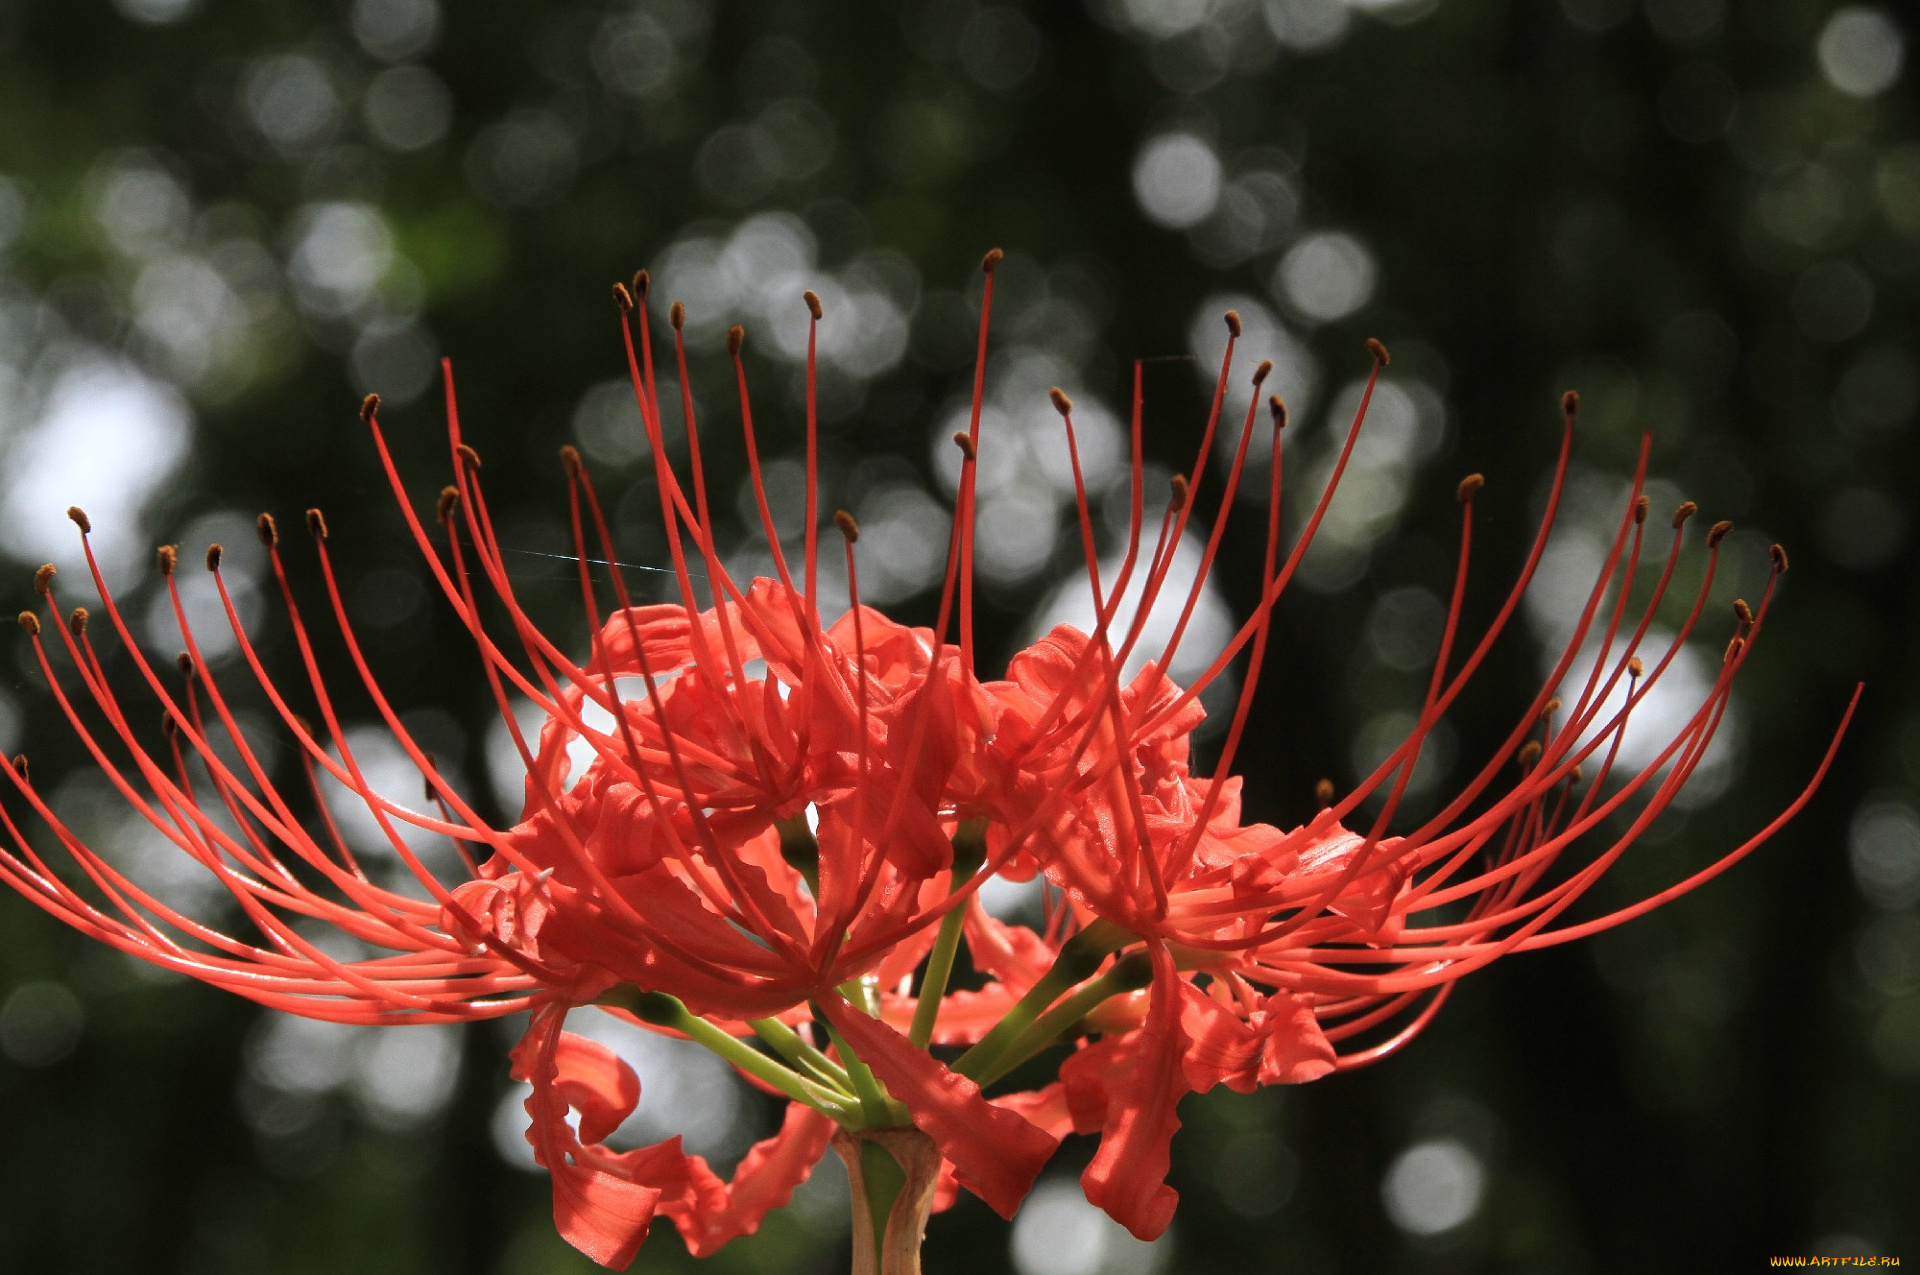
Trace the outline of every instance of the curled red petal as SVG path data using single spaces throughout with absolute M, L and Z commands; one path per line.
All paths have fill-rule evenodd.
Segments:
M 1180 1020 L 1183 1000 L 1171 957 L 1162 948 L 1154 952 L 1155 978 L 1152 1003 L 1145 1026 L 1111 1076 L 1100 1145 L 1081 1180 L 1087 1198 L 1144 1241 L 1157 1238 L 1171 1223 L 1179 1194 L 1164 1182 L 1170 1165 L 1170 1142 L 1179 1125 L 1177 1103 L 1189 1090 L 1182 1064 L 1187 1042 Z
M 755 1232 L 767 1213 L 784 1205 L 822 1156 L 835 1126 L 827 1116 L 799 1104 L 790 1105 L 780 1130 L 751 1148 L 736 1170 L 732 1182 L 720 1185 L 718 1196 L 688 1197 L 662 1204 L 662 1209 L 677 1225 L 690 1253 L 704 1258 L 737 1237 Z M 702 1170 L 706 1164 L 696 1156 L 693 1162 Z
M 640 1098 L 640 1082 L 628 1064 L 606 1046 L 582 1036 L 561 1032 L 557 1040 L 554 1059 L 556 1069 L 555 1090 L 580 1116 L 579 1137 L 583 1143 L 600 1143 L 632 1113 Z
M 910 1111 L 914 1124 L 931 1138 L 955 1170 L 956 1180 L 1005 1217 L 1011 1218 L 1057 1145 L 1057 1140 L 1014 1111 L 987 1101 L 974 1083 L 913 1046 L 904 1035 L 836 997 L 823 1002 L 829 1020 L 865 1064 Z

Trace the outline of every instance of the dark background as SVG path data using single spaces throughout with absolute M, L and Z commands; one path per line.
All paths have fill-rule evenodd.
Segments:
M 1294 1090 L 1188 1100 L 1174 1158 L 1182 1212 L 1160 1250 L 1028 1271 L 1744 1270 L 1789 1253 L 1914 1253 L 1920 1161 L 1920 721 L 1913 635 L 1920 156 L 1897 16 L 1813 0 L 1180 1 L 1170 4 L 601 3 L 11 0 L 0 7 L 0 526 L 24 606 L 30 571 L 59 544 L 68 602 L 81 600 L 65 488 L 120 491 L 111 572 L 131 613 L 149 609 L 148 545 L 245 527 L 208 516 L 321 506 L 382 673 L 486 804 L 484 687 L 451 617 L 428 596 L 353 407 L 376 387 L 418 502 L 447 472 L 431 359 L 451 354 L 507 545 L 525 552 L 527 601 L 565 645 L 583 638 L 566 608 L 564 489 L 553 449 L 579 437 L 614 503 L 626 562 L 662 562 L 646 470 L 588 393 L 622 371 L 607 284 L 646 264 L 662 274 L 766 212 L 787 257 L 742 249 L 732 282 L 688 294 L 715 503 L 730 520 L 742 463 L 720 330 L 744 322 L 764 448 L 793 453 L 797 367 L 769 334 L 805 286 L 838 286 L 849 352 L 827 372 L 828 495 L 909 549 L 942 491 L 930 459 L 969 377 L 968 322 L 984 248 L 1006 248 L 995 375 L 1019 359 L 1124 419 L 1129 361 L 1150 356 L 1151 459 L 1185 465 L 1206 405 L 1188 357 L 1229 295 L 1292 335 L 1279 380 L 1296 401 L 1298 504 L 1370 334 L 1394 347 L 1406 446 L 1365 474 L 1320 572 L 1285 600 L 1241 768 L 1255 816 L 1298 821 L 1321 775 L 1348 785 L 1422 687 L 1405 645 L 1450 575 L 1458 476 L 1485 471 L 1468 625 L 1486 622 L 1521 559 L 1558 438 L 1556 395 L 1570 384 L 1586 393 L 1569 524 L 1610 527 L 1641 430 L 1652 429 L 1658 511 L 1684 495 L 1739 525 L 1700 645 L 1710 667 L 1775 538 L 1794 555 L 1764 641 L 1741 679 L 1721 792 L 1667 818 L 1596 894 L 1617 905 L 1675 880 L 1760 828 L 1803 785 L 1857 680 L 1867 697 L 1831 776 L 1801 817 L 1747 863 L 1695 895 L 1603 939 L 1512 959 L 1468 980 L 1426 1035 L 1384 1065 Z M 507 1165 L 490 1130 L 508 1086 L 500 1028 L 470 1027 L 436 1064 L 453 1088 L 396 1108 L 369 1045 L 286 1054 L 251 1005 L 196 985 L 146 978 L 11 897 L 0 910 L 0 1268 L 13 1271 L 559 1272 L 587 1267 L 552 1235 L 545 1180 Z M 1528 608 L 1450 722 L 1437 793 L 1475 768 L 1534 694 L 1552 624 Z M 35 778 L 114 844 L 116 799 L 61 775 L 80 759 L 21 643 L 3 690 L 8 749 L 32 753 Z M 983 657 L 995 672 L 1078 550 L 1064 534 L 1051 557 L 1011 551 L 983 606 Z M 715 1270 L 830 1270 L 845 1262 L 843 1224 L 817 1203 L 714 1258 Z M 1467 1219 L 1432 1236 L 1409 1232 L 1386 1207 L 1420 1145 L 1479 1172 Z M 1010 1270 L 1008 1227 L 970 1200 L 932 1225 L 930 1272 Z M 1216 585 L 1236 616 L 1254 595 L 1259 505 L 1229 527 Z M 905 555 L 889 609 L 924 621 L 934 597 Z M 1172 136 L 1200 166 L 1155 187 L 1147 157 Z M 132 433 L 89 433 L 74 403 L 105 402 Z M 663 1225 L 636 1269 L 689 1265 Z M 285 661 L 285 623 L 259 607 L 262 646 Z M 1023 505 L 1043 546 L 1060 504 Z M 304 543 L 289 537 L 296 584 L 317 584 Z M 1584 589 L 1574 552 L 1547 563 Z

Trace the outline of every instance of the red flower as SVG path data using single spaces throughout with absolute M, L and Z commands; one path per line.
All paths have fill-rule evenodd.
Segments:
M 616 559 L 598 497 L 578 454 L 562 449 L 590 648 L 578 660 L 546 637 L 518 602 L 446 376 L 451 472 L 432 537 L 407 498 L 370 397 L 363 415 L 418 548 L 472 641 L 526 774 L 524 809 L 508 828 L 483 820 L 405 727 L 369 666 L 343 605 L 319 511 L 307 514 L 334 624 L 384 725 L 427 783 L 428 810 L 378 793 L 348 744 L 266 514 L 259 522 L 321 729 L 301 718 L 241 628 L 212 547 L 207 557 L 247 670 L 291 737 L 314 792 L 321 771 L 362 801 L 425 897 L 375 884 L 318 805 L 279 791 L 198 650 L 175 586 L 176 551 L 158 557 L 187 647 L 170 679 L 141 651 L 91 555 L 86 515 L 72 510 L 103 612 L 166 725 L 156 743 L 110 687 L 83 608 L 62 619 L 48 566 L 35 579 L 72 672 L 63 680 L 37 615 L 21 615 L 51 692 L 92 756 L 129 805 L 230 890 L 258 939 L 223 934 L 153 898 L 72 834 L 16 761 L 11 785 L 78 868 L 79 880 L 56 872 L 5 808 L 0 877 L 50 913 L 111 945 L 289 1012 L 352 1023 L 445 1022 L 531 1012 L 512 1073 L 530 1085 L 528 1141 L 551 1175 L 559 1231 L 597 1262 L 624 1266 L 658 1214 L 672 1219 L 695 1254 L 709 1253 L 784 1202 L 827 1146 L 930 1168 L 901 1192 L 892 1243 L 963 1186 L 1009 1216 L 1069 1128 L 1102 1138 L 1083 1180 L 1089 1197 L 1144 1238 L 1164 1231 L 1177 1199 L 1164 1176 L 1184 1094 L 1304 1081 L 1384 1057 L 1428 1022 L 1455 979 L 1507 952 L 1566 940 L 1636 915 L 1737 862 L 1807 799 L 1711 868 L 1632 908 L 1572 924 L 1560 919 L 1674 796 L 1700 760 L 1765 619 L 1784 554 L 1757 609 L 1742 604 L 1721 675 L 1665 753 L 1635 775 L 1612 773 L 1626 721 L 1698 627 L 1725 524 L 1710 532 L 1706 578 L 1681 633 L 1662 651 L 1641 650 L 1674 557 L 1637 618 L 1626 609 L 1648 513 L 1638 485 L 1568 650 L 1505 745 L 1441 812 L 1388 836 L 1424 741 L 1479 667 L 1537 568 L 1568 460 L 1574 402 L 1545 522 L 1505 606 L 1469 651 L 1456 651 L 1477 477 L 1463 483 L 1460 570 L 1436 667 L 1413 733 L 1376 773 L 1299 829 L 1244 823 L 1231 763 L 1248 720 L 1276 604 L 1325 512 L 1367 410 L 1365 400 L 1302 536 L 1280 559 L 1280 447 L 1269 478 L 1264 595 L 1242 631 L 1190 687 L 1166 677 L 1237 495 L 1255 419 L 1249 409 L 1195 580 L 1165 651 L 1123 680 L 1196 506 L 1235 353 L 1230 340 L 1201 449 L 1147 546 L 1139 370 L 1134 379 L 1131 533 L 1119 573 L 1103 581 L 1084 488 L 1077 513 L 1098 620 L 1089 634 L 1061 627 L 1012 659 L 1002 682 L 978 680 L 971 627 L 974 481 L 994 261 L 989 254 L 974 399 L 937 623 L 908 629 L 859 604 L 855 521 L 837 513 L 853 606 L 830 624 L 820 613 L 811 346 L 803 559 L 790 565 L 764 493 L 737 328 L 731 334 L 746 455 L 775 576 L 737 582 L 717 551 L 690 395 L 680 396 L 689 481 L 670 465 L 646 311 L 618 286 L 630 373 L 652 456 L 678 603 L 635 605 L 616 572 L 611 600 L 595 591 L 588 562 Z M 604 1142 L 644 1097 L 640 1079 L 607 1049 L 563 1030 L 569 1007 L 589 1004 L 711 1049 L 790 1106 L 780 1133 L 754 1147 L 728 1183 L 674 1140 L 619 1153 Z M 1247 668 L 1213 779 L 1192 773 L 1198 694 L 1244 653 Z M 1045 877 L 1046 919 L 1035 929 L 994 920 L 973 896 L 988 879 Z M 451 838 L 468 867 L 461 881 L 440 880 L 409 847 L 413 831 Z M 1015 1072 L 1063 1041 L 1057 1076 L 1004 1092 Z M 385 956 L 340 960 L 314 929 L 328 926 Z M 1561 683 L 1595 640 L 1602 654 L 1582 686 Z M 948 987 L 962 941 L 979 985 Z M 672 309 L 678 379 L 687 384 L 679 305 Z M 487 627 L 477 578 L 508 621 Z M 538 733 L 521 732 L 516 700 L 539 710 Z M 1134 586 L 1142 601 L 1123 625 L 1118 603 Z M 1071 403 L 1053 393 L 1072 449 Z M 1580 842 L 1614 838 L 1576 863 Z

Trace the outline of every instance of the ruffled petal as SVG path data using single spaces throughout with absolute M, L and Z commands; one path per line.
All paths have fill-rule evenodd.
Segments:
M 717 1197 L 691 1198 L 664 1203 L 662 1209 L 677 1225 L 690 1253 L 697 1257 L 706 1257 L 733 1239 L 756 1231 L 767 1213 L 783 1206 L 821 1158 L 836 1125 L 828 1117 L 799 1104 L 791 1104 L 779 1132 L 755 1144 L 738 1166 L 731 1183 L 721 1185 Z M 704 1170 L 706 1162 L 695 1156 L 694 1163 Z
M 601 1043 L 570 1033 L 560 1032 L 554 1054 L 556 1093 L 580 1114 L 579 1137 L 583 1143 L 601 1143 L 633 1112 L 640 1098 L 640 1082 L 626 1062 Z
M 1144 1241 L 1159 1237 L 1171 1222 L 1179 1194 L 1166 1184 L 1172 1136 L 1178 1128 L 1177 1103 L 1188 1090 L 1182 1062 L 1187 1042 L 1180 1023 L 1182 1003 L 1172 957 L 1162 947 L 1154 950 L 1154 984 L 1152 1006 L 1132 1049 L 1111 1074 L 1100 1146 L 1081 1179 L 1086 1198 Z
M 866 1065 L 910 1111 L 915 1125 L 930 1137 L 954 1167 L 956 1179 L 1004 1217 L 1011 1218 L 1059 1141 L 1014 1111 L 987 1101 L 974 1083 L 913 1046 L 902 1034 L 835 997 L 822 1002 L 830 1022 Z

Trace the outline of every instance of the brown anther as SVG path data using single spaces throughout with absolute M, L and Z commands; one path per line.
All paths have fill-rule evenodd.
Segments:
M 68 619 L 68 630 L 77 639 L 85 634 L 90 617 L 88 610 L 84 607 L 74 607 L 70 613 Z
M 744 328 L 740 325 L 734 325 L 729 328 L 727 335 L 727 348 L 730 356 L 737 356 L 740 352 L 744 339 Z
M 310 739 L 318 739 L 310 721 L 300 714 L 293 714 L 293 723 L 298 733 Z
M 322 511 L 317 508 L 309 508 L 305 514 L 305 520 L 310 534 L 319 540 L 325 541 L 328 537 L 328 528 Z
M 1256 369 L 1253 375 L 1251 384 L 1257 389 L 1271 373 L 1273 365 L 1271 361 L 1267 360 L 1262 362 Z
M 1784 574 L 1788 569 L 1788 557 L 1786 552 L 1780 544 L 1776 543 L 1769 547 L 1769 556 L 1773 571 L 1777 574 Z
M 51 564 L 44 564 L 36 570 L 33 579 L 33 589 L 42 596 L 47 596 L 50 591 L 51 580 L 57 573 L 57 569 Z
M 617 281 L 611 285 L 611 294 L 617 306 L 623 314 L 630 313 L 634 308 L 634 302 L 633 297 L 626 285 Z
M 1522 768 L 1530 766 L 1541 756 L 1542 748 L 1539 741 L 1529 739 L 1521 746 L 1516 755 L 1516 761 Z
M 649 296 L 651 284 L 650 272 L 644 268 L 635 272 L 632 279 L 632 292 L 634 296 L 643 301 Z
M 459 491 L 454 486 L 445 486 L 439 496 L 436 509 L 436 518 L 443 525 L 449 522 L 460 501 Z
M 1542 712 L 1543 717 L 1549 716 L 1558 711 L 1562 706 L 1562 702 L 1560 698 L 1556 696 L 1549 699 L 1543 707 Z
M 1376 338 L 1367 338 L 1365 344 L 1366 348 L 1377 364 L 1381 367 L 1387 366 L 1390 362 L 1390 356 L 1386 346 Z
M 1224 314 L 1224 322 L 1231 336 L 1236 339 L 1241 337 L 1243 330 L 1242 323 L 1237 311 L 1229 310 Z
M 195 666 L 192 656 L 188 652 L 182 651 L 176 655 L 176 665 L 180 673 L 185 677 L 192 678 Z
M 364 396 L 359 412 L 360 419 L 364 422 L 371 423 L 376 416 L 381 404 L 380 396 L 374 392 L 370 392 Z
M 1469 504 L 1486 483 L 1483 474 L 1475 472 L 1464 477 L 1456 487 L 1456 497 L 1459 503 Z
M 15 755 L 11 763 L 16 774 L 23 780 L 29 779 L 29 759 L 25 753 Z
M 176 568 L 178 555 L 178 547 L 173 545 L 161 545 L 156 548 L 156 558 L 159 571 L 164 576 L 171 576 Z
M 1635 656 L 1629 659 L 1627 667 L 1631 678 L 1638 678 L 1644 674 L 1644 663 L 1640 657 Z
M 1723 663 L 1730 664 L 1740 657 L 1745 645 L 1745 639 L 1737 636 L 1730 640 L 1723 658 Z
M 857 522 L 851 513 L 843 509 L 835 512 L 833 516 L 833 522 L 843 535 L 849 544 L 857 542 L 860 533 Z
M 37 636 L 40 631 L 40 622 L 36 614 L 30 611 L 21 611 L 17 618 L 20 627 L 30 635 Z
M 84 510 L 77 506 L 70 506 L 67 511 L 67 515 L 78 527 L 84 535 L 91 533 L 91 522 Z
M 1634 520 L 1637 525 L 1644 525 L 1648 516 L 1650 508 L 1650 498 L 1643 494 L 1635 499 Z
M 1189 495 L 1189 484 L 1185 475 L 1177 473 L 1170 478 L 1170 496 L 1169 507 L 1172 512 L 1178 513 L 1185 508 Z
M 1709 548 L 1716 548 L 1733 528 L 1733 522 L 1726 520 L 1722 520 L 1714 524 L 1710 529 L 1705 542 Z
M 991 274 L 1005 255 L 1002 249 L 996 247 L 989 250 L 984 254 L 981 265 L 983 273 Z
M 817 321 L 823 318 L 823 309 L 818 295 L 811 290 L 805 290 L 803 294 L 803 299 L 813 320 Z
M 277 523 L 271 514 L 263 512 L 256 518 L 256 529 L 258 537 L 264 546 L 271 549 L 277 545 L 278 539 Z
M 437 755 L 431 751 L 424 751 L 423 756 L 430 769 L 422 772 L 422 780 L 424 799 L 429 802 L 437 801 L 438 797 L 432 778 L 437 771 Z
M 1279 394 L 1269 396 L 1268 408 L 1276 431 L 1284 429 L 1287 423 L 1288 411 L 1285 401 Z
M 1672 517 L 1672 526 L 1676 529 L 1680 529 L 1697 511 L 1697 504 L 1689 500 L 1681 503 L 1676 509 Z
M 218 543 L 209 544 L 206 554 L 206 566 L 208 571 L 215 572 L 219 570 L 223 554 L 223 546 Z
M 1576 766 L 1567 776 L 1570 786 L 1576 786 L 1582 782 L 1584 776 L 1582 767 Z
M 164 709 L 161 716 L 161 728 L 164 736 L 170 740 L 174 737 L 178 729 L 178 723 L 172 712 Z
M 1071 414 L 1073 405 L 1069 397 L 1059 387 L 1052 387 L 1049 392 L 1049 398 L 1056 411 L 1064 417 Z
M 1323 778 L 1316 782 L 1314 792 L 1315 800 L 1318 808 L 1323 810 L 1331 806 L 1335 793 L 1334 785 L 1330 779 Z
M 1564 416 L 1570 420 L 1578 416 L 1581 403 L 1580 395 L 1576 390 L 1568 389 L 1561 397 L 1561 404 Z
M 475 449 L 463 442 L 457 445 L 457 453 L 464 462 L 473 469 L 478 470 L 483 467 L 481 458 Z
M 682 302 L 676 301 L 670 306 L 669 317 L 671 326 L 677 331 L 683 330 L 685 320 L 685 308 Z
M 1737 620 L 1743 629 L 1752 625 L 1754 617 L 1751 608 L 1744 599 L 1736 598 L 1733 604 L 1733 610 Z
M 966 461 L 971 462 L 977 460 L 977 449 L 975 443 L 966 431 L 958 431 L 953 436 L 953 441 L 962 453 Z
M 577 448 L 570 444 L 565 444 L 559 450 L 559 456 L 568 475 L 573 478 L 580 473 L 582 466 L 581 458 Z

